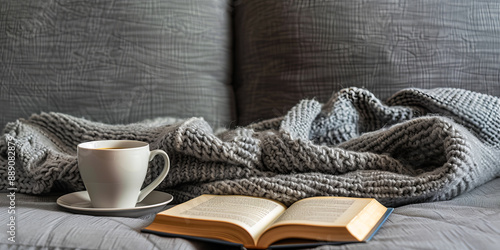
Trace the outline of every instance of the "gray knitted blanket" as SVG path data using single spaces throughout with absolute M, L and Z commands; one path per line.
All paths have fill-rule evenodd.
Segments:
M 171 193 L 179 203 L 204 193 L 219 194 L 239 194 L 266 197 L 281 201 L 288 205 L 297 200 L 312 196 L 339 196 L 374 197 L 387 206 L 397 206 L 409 203 L 446 200 L 468 191 L 500 175 L 500 98 L 457 89 L 437 89 L 429 90 L 409 89 L 400 91 L 384 103 L 366 90 L 350 88 L 338 92 L 325 105 L 313 100 L 302 100 L 284 116 L 243 127 L 215 132 L 201 117 L 182 120 L 168 118 L 125 125 L 109 125 L 58 113 L 44 113 L 25 119 L 20 119 L 7 125 L 0 139 L 0 189 L 8 189 L 8 152 L 15 152 L 15 184 L 17 192 L 40 194 L 58 189 L 68 192 L 85 189 L 77 168 L 76 145 L 85 141 L 105 139 L 130 139 L 150 142 L 151 149 L 160 148 L 170 154 L 172 167 L 168 176 L 158 189 Z M 151 164 L 146 183 L 154 179 L 161 169 L 162 161 L 157 159 Z

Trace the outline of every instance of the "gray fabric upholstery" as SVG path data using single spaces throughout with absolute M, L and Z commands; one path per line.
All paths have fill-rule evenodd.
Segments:
M 455 87 L 500 96 L 500 26 L 497 22 L 500 18 L 500 3 L 494 0 L 476 1 L 465 0 L 449 1 L 425 0 L 378 0 L 374 1 L 354 0 L 314 0 L 308 1 L 296 0 L 280 1 L 258 0 L 239 0 L 235 6 L 236 72 L 235 85 L 239 119 L 241 125 L 282 114 L 302 98 L 315 98 L 324 103 L 334 92 L 346 87 L 364 87 L 383 100 L 401 88 L 412 87 L 422 88 Z
M 377 233 L 372 240 L 367 243 L 351 244 L 340 246 L 321 246 L 313 249 L 321 250 L 334 249 L 358 250 L 367 249 L 371 250 L 410 249 L 497 249 L 500 244 L 500 193 L 500 177 L 480 187 L 449 201 L 415 204 L 396 208 L 387 221 Z M 44 250 L 53 249 L 173 249 L 185 250 L 196 249 L 228 249 L 221 246 L 204 242 L 159 236 L 138 231 L 150 224 L 154 218 L 153 214 L 137 218 L 111 217 L 98 217 L 70 213 L 59 208 L 55 202 L 59 195 L 53 194 L 49 196 L 31 196 L 17 193 L 16 200 L 19 205 L 16 209 L 17 237 L 17 243 L 9 242 L 7 230 L 0 230 L 0 249 Z M 0 218 L 7 223 L 9 214 L 7 199 L 1 198 L 0 203 Z
M 0 104 L 1 110 L 0 127 L 4 127 L 5 123 L 43 111 L 56 111 L 108 123 L 128 123 L 161 116 L 189 117 L 202 116 L 213 126 L 226 126 L 236 119 L 231 81 L 232 71 L 231 10 L 227 0 L 200 1 L 196 0 L 142 1 L 129 0 L 111 1 L 73 1 L 3 0 L 0 5 Z
M 261 134 L 267 129 L 279 133 L 284 116 L 299 100 L 315 98 L 322 103 L 344 87 L 364 87 L 382 100 L 406 87 L 428 88 L 454 86 L 500 97 L 500 2 L 492 0 L 473 1 L 401 0 L 131 0 L 105 1 L 66 0 L 0 0 L 0 130 L 8 122 L 42 112 L 58 112 L 103 123 L 90 124 L 127 124 L 149 118 L 157 118 L 150 126 L 159 128 L 161 123 L 170 124 L 200 115 L 214 128 L 237 123 L 243 126 L 251 122 L 278 116 L 282 118 L 249 126 Z M 315 249 L 497 249 L 500 244 L 500 177 L 472 190 L 481 180 L 473 178 L 492 166 L 479 157 L 499 158 L 497 153 L 490 153 L 472 144 L 465 144 L 476 164 L 469 165 L 477 174 L 468 175 L 455 168 L 464 178 L 461 185 L 445 184 L 457 188 L 461 194 L 449 192 L 451 200 L 411 204 L 398 207 L 371 242 L 338 246 L 322 246 Z M 217 245 L 201 242 L 141 233 L 140 229 L 152 222 L 154 214 L 136 218 L 90 216 L 70 213 L 57 206 L 56 199 L 63 194 L 26 195 L 18 184 L 14 215 L 5 188 L 0 199 L 0 221 L 5 223 L 0 233 L 0 249 L 220 249 Z M 211 166 L 204 158 L 181 173 L 178 168 L 173 173 L 183 177 L 164 182 L 162 188 L 174 195 L 174 203 L 193 197 L 216 182 L 213 173 L 201 179 L 191 173 Z M 402 137 L 393 145 L 386 141 L 379 143 L 378 133 L 368 133 L 355 140 L 361 143 L 372 142 L 373 148 L 388 145 L 399 159 L 439 156 L 439 150 L 411 151 L 413 140 Z M 486 135 L 482 138 L 497 149 L 499 144 L 490 140 L 488 128 L 474 125 L 492 119 L 477 117 L 470 98 L 451 98 L 467 107 L 471 115 L 457 121 L 469 129 L 469 133 Z M 292 189 L 314 191 L 310 186 L 317 173 L 305 175 L 286 167 L 301 167 L 310 161 L 303 154 L 292 153 L 298 164 L 275 164 L 276 169 L 289 170 L 300 184 Z M 277 153 L 295 149 L 289 141 L 278 145 L 267 140 L 267 161 L 277 160 Z M 222 144 L 245 145 L 248 130 L 240 127 L 241 136 L 220 131 Z M 236 172 L 233 187 L 242 193 L 256 190 L 241 187 L 252 173 Z M 174 163 L 207 151 L 193 152 L 190 145 L 178 151 Z M 16 216 L 16 243 L 8 241 L 7 221 Z M 36 125 L 36 129 L 57 133 L 74 127 L 60 129 L 63 122 L 55 121 L 50 126 Z M 252 181 L 276 187 L 284 185 L 269 177 L 254 177 Z M 48 146 L 28 136 L 19 149 Z M 75 130 L 69 137 L 95 138 L 94 130 Z M 334 170 L 319 160 L 338 160 L 337 156 L 313 158 L 319 169 Z M 355 102 L 367 105 L 350 107 L 377 107 L 382 103 L 366 98 Z M 132 133 L 103 134 L 110 137 L 128 138 L 141 131 L 132 129 Z M 66 137 L 51 143 L 66 143 L 67 153 L 77 150 Z M 23 181 L 19 161 L 16 165 L 16 185 Z M 418 110 L 422 108 L 417 98 L 405 104 Z M 288 119 L 284 124 L 291 128 L 302 119 Z M 369 131 L 350 120 L 357 133 Z M 423 171 L 434 165 L 430 157 L 421 167 Z M 436 102 L 423 102 L 434 105 L 430 112 L 443 111 Z M 337 105 L 338 116 L 351 111 Z M 383 133 L 388 124 L 382 122 L 375 127 Z M 60 154 L 53 154 L 43 160 L 63 159 Z M 67 174 L 48 171 L 53 176 L 64 179 Z M 60 191 L 67 187 L 63 181 L 54 184 Z M 219 168 L 216 173 L 231 174 L 227 168 Z M 5 176 L 5 158 L 0 167 Z M 333 186 L 327 182 L 318 186 L 327 188 Z M 401 154 L 400 144 L 410 155 Z M 129 125 L 109 127 L 118 130 Z M 353 144 L 344 143 L 343 147 L 352 148 Z M 16 160 L 21 161 L 21 155 L 16 152 Z M 287 178 L 286 171 L 277 178 Z M 296 141 L 306 142 L 301 135 Z M 318 142 L 317 132 L 311 136 Z M 206 181 L 202 186 L 192 183 Z

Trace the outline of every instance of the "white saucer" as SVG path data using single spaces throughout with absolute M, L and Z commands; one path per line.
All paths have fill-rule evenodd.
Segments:
M 153 191 L 139 203 L 133 208 L 93 208 L 90 202 L 90 199 L 87 191 L 80 191 L 61 196 L 56 201 L 58 205 L 72 212 L 77 213 L 90 215 L 103 216 L 139 217 L 151 213 L 157 213 L 163 210 L 167 204 L 173 200 L 173 196 L 167 193 L 157 191 Z

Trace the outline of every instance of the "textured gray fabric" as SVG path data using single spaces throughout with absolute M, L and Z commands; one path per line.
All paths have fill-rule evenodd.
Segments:
M 314 100 L 303 100 L 285 116 L 246 127 L 228 130 L 215 134 L 203 119 L 195 118 L 173 124 L 145 123 L 116 126 L 93 122 L 58 113 L 46 113 L 8 124 L 0 141 L 0 164 L 7 167 L 7 146 L 9 141 L 16 151 L 16 183 L 19 192 L 37 194 L 50 191 L 55 184 L 63 185 L 70 190 L 84 190 L 77 166 L 76 147 L 79 142 L 101 139 L 132 139 L 150 142 L 152 149 L 161 148 L 171 156 L 171 171 L 159 189 L 171 192 L 179 203 L 203 193 L 224 194 L 241 194 L 267 197 L 288 204 L 305 197 L 324 195 L 374 197 L 386 205 L 395 206 L 417 202 L 447 200 L 472 189 L 500 175 L 500 98 L 459 89 L 442 89 L 426 90 L 410 89 L 397 92 L 385 106 L 368 91 L 351 87 L 338 93 L 325 106 Z M 158 174 L 162 167 L 161 161 L 155 161 L 148 174 L 148 182 Z M 3 167 L 0 171 L 0 189 L 8 188 L 7 170 Z
M 313 249 L 383 250 L 394 249 L 466 249 L 497 250 L 500 243 L 500 177 L 467 193 L 461 195 L 449 201 L 413 204 L 396 208 L 389 218 L 371 241 L 367 243 L 353 244 L 338 246 L 322 246 Z M 210 249 L 224 249 L 220 246 L 196 241 L 189 241 L 178 238 L 161 237 L 153 234 L 140 233 L 139 230 L 151 223 L 154 217 L 152 214 L 140 218 L 98 217 L 69 213 L 58 208 L 55 202 L 59 195 L 41 196 L 32 196 L 17 194 L 16 198 L 19 205 L 17 209 L 17 242 L 13 244 L 8 242 L 6 230 L 0 230 L 0 249 L 44 250 L 65 249 L 148 249 L 188 250 L 195 249 L 205 250 Z M 8 221 L 8 205 L 6 199 L 0 199 L 0 221 Z
M 282 115 L 298 101 L 305 98 L 315 98 L 321 102 L 327 101 L 331 94 L 343 88 L 355 86 L 366 88 L 383 100 L 401 89 L 411 87 L 421 88 L 450 87 L 467 89 L 500 97 L 499 67 L 500 63 L 500 2 L 495 0 L 474 1 L 466 0 L 445 1 L 435 0 L 312 0 L 308 1 L 296 0 L 279 1 L 267 0 L 239 0 L 235 6 L 235 36 L 236 42 L 235 85 L 238 110 L 239 124 L 244 125 L 260 120 Z
M 149 240 L 149 235 L 141 233 L 140 229 L 150 224 L 154 218 L 154 213 L 138 218 L 112 217 L 104 217 L 73 214 L 58 208 L 56 201 L 60 195 L 40 196 L 30 196 L 17 194 L 16 222 L 17 226 L 15 243 L 8 241 L 8 235 L 5 230 L 1 230 L 0 249 L 10 244 L 10 249 L 114 249 L 186 249 L 203 249 L 197 243 L 179 239 L 164 241 L 160 246 Z M 0 214 L 3 221 L 8 221 L 8 200 L 1 198 L 0 202 L 2 210 Z
M 195 0 L 148 0 L 92 1 L 80 0 L 74 1 L 2 0 L 0 7 L 0 126 L 21 117 L 28 118 L 32 113 L 49 112 L 60 112 L 107 123 L 130 123 L 160 116 L 171 116 L 182 117 L 203 116 L 213 127 L 227 126 L 236 119 L 232 84 L 232 41 L 230 0 L 199 1 Z

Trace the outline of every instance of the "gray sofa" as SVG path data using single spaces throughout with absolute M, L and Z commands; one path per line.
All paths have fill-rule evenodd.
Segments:
M 461 1 L 454 3 L 439 1 L 288 1 L 259 0 L 249 1 L 214 0 L 200 1 L 102 1 L 89 3 L 82 1 L 41 2 L 37 1 L 2 1 L 1 14 L 1 99 L 2 113 L 0 125 L 42 111 L 56 111 L 107 123 L 130 123 L 162 116 L 182 117 L 203 116 L 213 127 L 244 125 L 283 114 L 300 100 L 311 97 L 324 102 L 334 93 L 346 87 L 364 87 L 383 100 L 403 88 L 457 87 L 499 96 L 498 66 L 500 59 L 496 1 Z
M 323 103 L 340 90 L 351 87 L 365 88 L 383 101 L 405 88 L 431 89 L 443 87 L 465 89 L 500 98 L 500 3 L 492 0 L 478 1 L 402 0 L 339 0 L 167 0 L 71 1 L 1 0 L 0 5 L 0 127 L 19 119 L 43 112 L 58 112 L 110 125 L 151 121 L 163 117 L 181 118 L 202 117 L 215 130 L 233 129 L 284 115 L 301 100 L 314 99 Z M 451 200 L 411 204 L 398 207 L 372 241 L 367 243 L 317 247 L 320 249 L 493 249 L 500 244 L 500 179 L 496 178 Z M 210 243 L 151 235 L 139 231 L 153 220 L 154 213 L 137 218 L 93 216 L 70 213 L 58 207 L 54 201 L 66 191 L 60 189 L 53 192 L 35 195 L 18 192 L 16 196 L 16 243 L 9 241 L 6 230 L 0 230 L 0 249 L 212 249 L 220 246 Z M 0 198 L 2 222 L 9 221 L 9 199 Z

